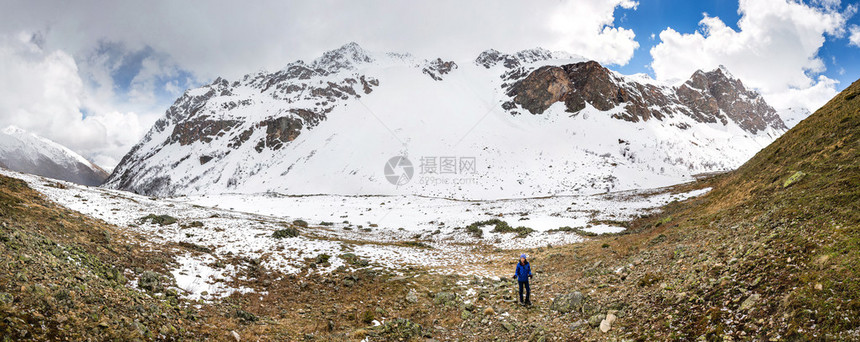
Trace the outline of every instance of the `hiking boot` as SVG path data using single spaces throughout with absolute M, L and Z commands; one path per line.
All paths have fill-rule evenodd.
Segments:
M 523 304 L 526 306 L 530 306 L 533 304 L 529 301 L 527 301 Z

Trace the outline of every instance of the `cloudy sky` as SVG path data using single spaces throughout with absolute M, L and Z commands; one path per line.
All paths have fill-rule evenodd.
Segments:
M 610 0 L 474 1 L 452 0 L 410 1 L 254 1 L 249 5 L 234 1 L 76 1 L 0 0 L 0 126 L 15 125 L 62 143 L 108 169 L 113 167 L 185 89 L 207 83 L 219 76 L 233 79 L 258 70 L 277 70 L 295 59 L 311 60 L 323 52 L 354 41 L 371 51 L 410 52 L 419 57 L 440 57 L 467 63 L 488 47 L 509 52 L 538 46 L 587 56 L 625 74 L 646 73 L 659 80 L 685 79 L 697 69 L 712 69 L 722 64 L 748 85 L 758 89 L 774 107 L 804 106 L 814 110 L 860 76 L 860 19 L 857 1 L 823 0 L 702 0 Z

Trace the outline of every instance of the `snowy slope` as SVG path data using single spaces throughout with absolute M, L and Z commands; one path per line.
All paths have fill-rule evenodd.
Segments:
M 537 115 L 524 110 L 510 90 L 543 66 L 573 66 L 569 75 L 577 76 L 574 66 L 586 61 L 579 57 L 537 49 L 506 55 L 494 50 L 485 51 L 474 61 L 419 60 L 408 54 L 372 54 L 351 43 L 310 63 L 294 62 L 279 72 L 253 74 L 232 82 L 220 79 L 207 86 L 187 91 L 117 167 L 104 186 L 143 194 L 164 196 L 221 193 L 255 193 L 271 191 L 290 194 L 409 194 L 466 199 L 489 199 L 589 193 L 657 187 L 689 180 L 696 173 L 734 169 L 786 130 L 780 121 L 762 121 L 760 112 L 737 119 L 736 104 L 755 104 L 773 112 L 757 95 L 747 91 L 729 74 L 720 72 L 698 73 L 680 88 L 661 85 L 643 75 L 626 76 L 607 71 L 608 88 L 625 90 L 620 103 L 599 103 L 586 97 L 582 108 L 572 112 L 562 98 Z M 385 165 L 393 156 L 406 156 L 413 166 L 413 178 L 396 186 L 386 178 Z M 722 99 L 723 88 L 708 88 L 715 78 L 719 86 L 741 88 L 736 98 Z M 629 113 L 633 101 L 654 114 L 638 117 Z M 589 85 L 564 96 L 584 96 Z M 406 168 L 394 164 L 395 180 Z M 684 103 L 693 103 L 713 111 L 706 113 Z
M 16 127 L 10 126 L 0 132 L 0 166 L 11 170 L 53 178 L 90 186 L 96 186 L 101 185 L 108 175 L 105 171 L 71 150 L 59 144 Z
M 786 125 L 789 129 L 793 127 L 799 123 L 799 122 L 808 117 L 812 114 L 808 109 L 799 107 L 790 107 L 779 111 L 780 116 Z

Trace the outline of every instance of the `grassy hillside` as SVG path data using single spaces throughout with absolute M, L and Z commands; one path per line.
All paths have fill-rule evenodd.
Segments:
M 860 164 L 860 84 L 859 80 L 735 171 L 703 182 L 714 188 L 708 195 L 682 203 L 671 204 L 659 215 L 634 221 L 626 235 L 602 239 L 554 255 L 551 270 L 574 286 L 557 286 L 557 294 L 573 289 L 588 293 L 595 308 L 582 317 L 612 309 L 621 309 L 626 317 L 619 318 L 618 334 L 639 340 L 743 339 L 802 340 L 860 340 Z M 575 333 L 582 338 L 599 339 L 601 335 L 592 330 Z

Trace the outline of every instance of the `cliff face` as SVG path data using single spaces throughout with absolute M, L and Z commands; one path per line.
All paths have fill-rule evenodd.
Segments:
M 585 108 L 587 104 L 601 111 L 610 111 L 620 106 L 623 110 L 612 115 L 619 119 L 634 122 L 684 115 L 702 123 L 720 123 L 726 126 L 730 121 L 738 124 L 743 129 L 754 134 L 768 128 L 783 130 L 787 129 L 775 110 L 766 103 L 759 94 L 744 87 L 741 81 L 730 76 L 722 67 L 709 72 L 697 71 L 688 81 L 677 87 L 644 83 L 628 80 L 593 61 L 556 66 L 544 66 L 533 71 L 520 80 L 515 80 L 507 93 L 513 99 L 507 106 L 512 109 L 517 105 L 533 114 L 540 114 L 557 102 L 563 102 L 568 112 L 577 113 Z

